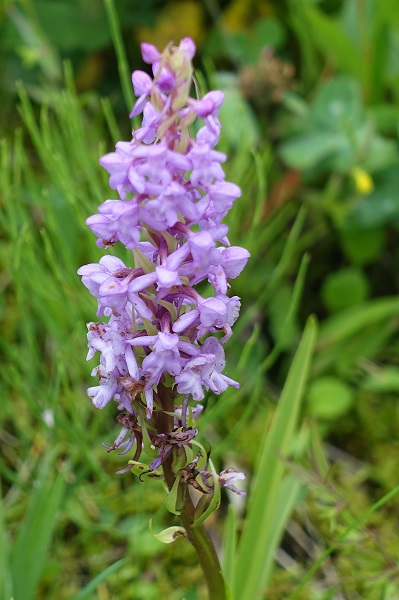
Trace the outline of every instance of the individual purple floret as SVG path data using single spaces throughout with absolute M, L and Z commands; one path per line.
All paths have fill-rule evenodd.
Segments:
M 134 131 L 130 142 L 118 142 L 115 151 L 104 156 L 99 162 L 108 172 L 110 185 L 119 195 L 119 200 L 106 200 L 99 208 L 99 213 L 87 218 L 87 224 L 97 238 L 97 246 L 107 248 L 119 242 L 133 253 L 128 265 L 112 255 L 106 255 L 96 264 L 88 264 L 78 270 L 84 284 L 98 301 L 97 315 L 107 320 L 88 324 L 88 359 L 100 352 L 100 364 L 92 371 L 99 383 L 89 388 L 88 393 L 97 408 L 102 408 L 112 400 L 117 403 L 122 430 L 109 450 L 119 449 L 126 454 L 135 443 L 135 460 L 139 459 L 144 439 L 150 440 L 155 457 L 150 464 L 150 470 L 156 470 L 174 450 L 179 452 L 191 443 L 197 433 L 193 415 L 201 413 L 194 404 L 204 399 L 207 390 L 219 395 L 230 386 L 238 388 L 239 384 L 225 374 L 224 345 L 232 335 L 232 327 L 239 314 L 240 301 L 237 296 L 228 297 L 229 281 L 240 274 L 250 256 L 247 250 L 230 245 L 227 237 L 228 227 L 221 222 L 241 193 L 239 186 L 226 181 L 222 165 L 227 156 L 215 149 L 222 128 L 218 116 L 223 100 L 223 92 L 211 91 L 201 99 L 190 97 L 193 79 L 192 59 L 195 53 L 194 41 L 185 37 L 177 47 L 169 45 L 162 54 L 151 44 L 142 44 L 143 61 L 152 66 L 153 78 L 145 71 L 135 71 L 131 78 L 137 99 L 130 116 L 143 115 L 141 127 Z M 180 425 L 172 430 L 162 430 L 160 413 L 165 410 L 165 397 L 172 399 L 172 414 Z M 208 297 L 201 296 L 195 286 L 207 280 L 215 292 Z M 232 480 L 243 478 L 234 472 L 228 477 L 223 472 L 219 484 L 229 487 Z M 198 119 L 202 121 L 195 138 L 190 134 L 190 126 Z

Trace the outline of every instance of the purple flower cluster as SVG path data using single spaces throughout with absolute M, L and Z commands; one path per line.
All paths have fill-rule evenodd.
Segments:
M 189 96 L 193 80 L 192 59 L 195 53 L 194 41 L 185 37 L 178 47 L 168 46 L 162 54 L 151 44 L 142 44 L 143 60 L 152 66 L 153 78 L 143 71 L 135 71 L 131 77 L 137 98 L 131 116 L 143 115 L 141 127 L 134 131 L 131 142 L 118 142 L 115 151 L 104 156 L 99 162 L 110 174 L 110 187 L 118 192 L 120 199 L 105 201 L 99 208 L 99 213 L 88 218 L 86 223 L 97 237 L 97 246 L 108 247 L 119 241 L 131 251 L 135 266 L 126 265 L 118 258 L 106 254 L 98 264 L 88 264 L 78 270 L 84 284 L 98 301 L 98 316 L 107 320 L 88 324 L 88 359 L 100 351 L 100 363 L 91 374 L 98 377 L 98 385 L 89 388 L 88 393 L 96 407 L 102 408 L 113 399 L 124 413 L 121 432 L 111 449 L 119 448 L 127 453 L 135 441 L 141 445 L 140 429 L 151 423 L 154 413 L 160 410 L 157 391 L 160 384 L 171 389 L 182 414 L 181 425 L 186 430 L 186 415 L 190 400 L 201 401 L 207 389 L 218 395 L 229 386 L 238 387 L 238 383 L 224 374 L 225 358 L 223 346 L 231 335 L 231 327 L 239 315 L 240 302 L 238 296 L 228 297 L 229 280 L 238 276 L 250 256 L 247 250 L 229 245 L 226 226 L 222 220 L 240 194 L 239 186 L 225 181 L 221 164 L 227 157 L 214 149 L 219 137 L 221 126 L 218 115 L 223 99 L 222 91 L 212 91 L 199 100 Z M 214 294 L 209 297 L 202 297 L 194 287 L 205 280 L 211 284 Z M 195 137 L 191 137 L 189 128 L 197 118 L 203 121 Z

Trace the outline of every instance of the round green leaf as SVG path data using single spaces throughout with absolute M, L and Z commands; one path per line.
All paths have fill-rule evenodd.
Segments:
M 332 376 L 328 376 L 319 378 L 312 382 L 308 391 L 307 398 L 307 406 L 309 414 L 326 419 L 334 419 L 348 412 L 353 402 L 353 395 L 352 390 L 347 384 Z
M 313 102 L 312 113 L 316 124 L 328 130 L 338 130 L 349 125 L 353 126 L 360 123 L 362 116 L 363 110 L 360 86 L 352 77 L 340 76 L 326 82 L 319 88 Z
M 329 131 L 311 131 L 292 138 L 281 144 L 280 149 L 280 154 L 285 163 L 291 167 L 296 169 L 303 170 L 316 167 L 322 161 L 330 157 L 341 148 L 346 138 L 340 133 L 331 134 Z
M 369 296 L 369 284 L 367 279 L 360 269 L 352 268 L 347 268 L 331 274 L 327 277 L 322 287 L 321 294 L 324 305 L 332 312 L 345 308 L 364 301 Z
M 353 264 L 360 266 L 366 265 L 378 260 L 383 250 L 385 242 L 385 231 L 381 228 L 376 229 L 362 230 L 352 231 L 354 230 L 346 230 L 341 233 L 340 243 L 346 255 Z

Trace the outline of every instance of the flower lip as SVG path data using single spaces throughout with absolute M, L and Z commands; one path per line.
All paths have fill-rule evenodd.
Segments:
M 194 57 L 196 50 L 196 46 L 194 42 L 191 38 L 187 37 L 186 37 L 181 40 L 181 41 L 179 45 L 178 50 L 183 53 L 185 57 L 189 60 L 190 60 Z
M 189 105 L 198 117 L 204 119 L 212 115 L 216 116 L 219 111 L 224 99 L 224 94 L 219 91 L 212 91 L 205 95 L 202 99 L 198 100 L 189 99 L 188 102 Z
M 148 43 L 142 43 L 141 46 L 141 51 L 143 60 L 148 64 L 151 64 L 159 60 L 160 60 L 161 55 L 157 48 L 153 45 Z

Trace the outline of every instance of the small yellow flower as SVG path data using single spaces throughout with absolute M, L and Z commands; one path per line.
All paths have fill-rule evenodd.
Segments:
M 358 193 L 362 195 L 366 195 L 372 192 L 374 188 L 373 180 L 369 174 L 363 169 L 359 167 L 355 167 L 351 170 L 351 174 L 354 180 L 355 186 Z

